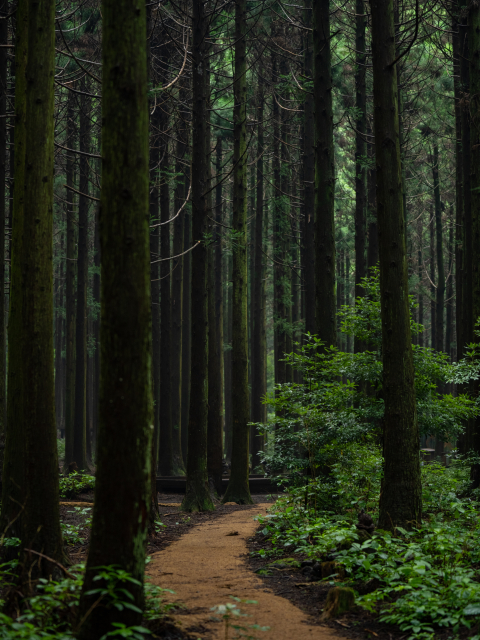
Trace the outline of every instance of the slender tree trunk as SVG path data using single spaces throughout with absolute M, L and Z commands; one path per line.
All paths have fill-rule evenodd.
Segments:
M 453 306 L 454 302 L 453 283 L 453 268 L 454 256 L 453 233 L 453 223 L 451 222 L 449 226 L 448 247 L 448 254 L 449 258 L 448 267 L 448 273 L 449 275 L 446 286 L 446 319 L 445 342 L 445 350 L 453 362 Z M 453 207 L 452 205 L 451 213 L 453 218 Z M 451 384 L 449 388 L 453 388 Z
M 185 468 L 182 447 L 182 359 L 183 355 L 182 334 L 183 310 L 183 269 L 184 257 L 172 260 L 172 295 L 171 300 L 172 328 L 171 351 L 172 429 L 173 447 L 178 461 L 177 465 L 180 472 L 185 474 Z M 176 153 L 174 207 L 175 214 L 183 207 L 186 196 L 186 173 L 184 165 L 187 148 L 187 124 L 181 116 L 177 119 L 176 144 Z M 173 255 L 177 256 L 183 252 L 184 240 L 184 224 L 185 214 L 184 210 L 173 222 Z M 180 91 L 180 101 L 184 102 L 186 98 L 186 90 L 181 86 Z
M 20 559 L 27 590 L 31 580 L 59 573 L 55 564 L 30 553 L 30 549 L 44 554 L 55 561 L 63 561 L 63 548 L 59 517 L 58 492 L 58 467 L 55 420 L 53 338 L 53 253 L 52 248 L 54 149 L 54 73 L 55 5 L 53 0 L 42 0 L 38 3 L 22 0 L 17 5 L 17 72 L 22 74 L 16 83 L 16 137 L 11 304 L 9 331 L 10 354 L 8 424 L 5 455 L 2 520 L 4 524 L 11 524 L 7 533 L 20 538 L 22 551 Z M 16 510 L 18 518 L 14 523 L 10 517 Z
M 96 454 L 96 447 L 98 432 L 98 412 L 100 376 L 100 313 L 99 310 L 93 321 L 93 332 L 95 348 L 94 357 L 94 375 L 93 398 L 93 417 L 92 448 Z M 93 279 L 93 298 L 97 309 L 100 310 L 100 268 L 101 262 L 100 247 L 99 224 L 99 212 L 96 208 L 95 215 L 94 242 L 94 263 L 95 269 Z
M 0 46 L 0 84 L 0 217 L 0 477 L 3 466 L 6 420 L 6 391 L 5 316 L 5 232 L 6 210 L 7 129 L 7 65 L 8 21 L 6 17 L 8 13 L 8 0 L 0 0 Z
M 457 16 L 453 19 L 452 32 L 453 66 L 455 109 L 455 302 L 456 336 L 456 346 L 457 360 L 463 356 L 464 346 L 463 305 L 463 285 L 465 278 L 463 271 L 463 226 L 464 222 L 463 211 L 463 178 L 462 155 L 462 108 L 460 103 L 462 96 L 460 74 L 460 40 L 459 35 L 460 29 Z
M 371 0 L 374 94 L 374 113 L 377 180 L 377 206 L 379 237 L 383 369 L 384 417 L 384 476 L 380 502 L 379 527 L 390 530 L 397 526 L 409 527 L 421 522 L 422 512 L 419 454 L 419 437 L 416 410 L 413 361 L 410 330 L 407 265 L 401 170 L 396 71 L 392 64 L 396 56 L 395 48 L 393 4 L 391 0 Z
M 438 278 L 437 277 L 436 306 L 435 318 L 436 324 L 436 347 L 437 351 L 444 351 L 444 318 L 445 296 L 445 278 L 443 248 L 443 234 L 441 214 L 440 186 L 439 177 L 439 160 L 438 145 L 435 144 L 433 158 L 433 174 L 434 196 L 435 216 L 436 238 L 436 251 Z
M 220 392 L 219 405 L 219 410 L 221 418 L 222 429 L 224 429 L 225 418 L 224 413 L 225 400 L 224 385 L 224 305 L 222 267 L 222 260 L 223 256 L 222 245 L 222 229 L 221 225 L 223 216 L 222 195 L 223 195 L 222 184 L 220 176 L 222 168 L 223 152 L 222 137 L 217 137 L 216 170 L 215 205 L 215 214 L 217 223 L 216 232 L 215 255 L 215 314 L 217 346 L 219 361 L 219 370 L 218 374 L 220 379 L 219 394 Z M 222 442 L 223 440 L 223 430 L 222 432 Z
M 227 502 L 232 501 L 242 504 L 253 504 L 249 488 L 249 396 L 248 373 L 247 282 L 247 232 L 246 228 L 247 210 L 247 184 L 246 105 L 247 89 L 246 66 L 246 17 L 247 5 L 246 0 L 235 0 L 235 56 L 233 89 L 234 93 L 234 151 L 233 216 L 232 227 L 237 235 L 233 253 L 232 355 L 232 463 L 229 483 L 223 501 Z
M 435 264 L 435 226 L 434 228 L 435 220 L 432 214 L 430 217 L 429 227 L 430 239 L 430 294 L 431 336 L 430 334 L 431 342 L 431 349 L 436 349 L 436 330 L 437 326 L 436 321 L 436 288 L 434 284 L 436 275 Z
M 171 411 L 171 314 L 170 273 L 171 266 L 170 257 L 170 224 L 166 224 L 170 217 L 169 158 L 168 139 L 165 134 L 161 144 L 160 183 L 160 214 L 162 225 L 160 229 L 161 243 L 160 286 L 160 398 L 159 419 L 160 433 L 159 470 L 161 475 L 176 475 L 177 471 L 173 458 Z M 169 123 L 169 106 L 164 102 L 161 129 L 162 133 L 168 130 Z
M 232 289 L 231 285 L 232 277 L 232 262 L 231 255 L 227 254 L 225 262 L 226 280 L 226 301 L 225 328 L 227 348 L 224 352 L 224 385 L 225 407 L 225 451 L 227 460 L 231 461 L 232 447 L 232 353 L 231 349 L 232 337 Z M 227 224 L 231 223 L 231 219 L 226 223 Z
M 73 459 L 77 464 L 79 470 L 85 470 L 88 465 L 86 449 L 87 430 L 86 401 L 87 369 L 87 301 L 88 279 L 88 218 L 89 200 L 85 195 L 79 195 L 78 237 L 77 284 L 76 333 L 75 347 L 76 351 L 75 362 L 75 403 L 74 426 Z M 80 112 L 79 119 L 80 123 L 79 140 L 80 151 L 88 154 L 90 145 L 90 115 L 89 111 L 90 97 L 82 94 L 80 101 Z M 88 194 L 89 188 L 89 169 L 87 156 L 81 154 L 79 163 L 79 191 L 83 194 Z M 84 79 L 81 85 L 82 91 L 87 91 L 87 85 Z
M 73 462 L 74 444 L 75 377 L 75 286 L 76 264 L 74 197 L 72 189 L 74 182 L 74 158 L 70 152 L 66 152 L 66 183 L 67 187 L 65 195 L 66 203 L 67 228 L 66 257 L 66 315 L 65 324 L 66 346 L 66 376 L 65 407 L 65 466 Z M 67 109 L 67 126 L 66 144 L 68 148 L 74 149 L 75 145 L 74 94 L 69 91 Z
M 150 118 L 149 171 L 150 186 L 149 195 L 149 215 L 150 225 L 157 225 L 150 229 L 149 245 L 150 251 L 150 282 L 152 329 L 152 385 L 154 424 L 151 453 L 151 483 L 150 530 L 154 525 L 155 519 L 159 511 L 156 484 L 158 465 L 160 434 L 160 301 L 159 293 L 160 287 L 160 265 L 158 261 L 160 257 L 160 231 L 159 192 L 157 174 L 159 168 L 160 154 L 159 128 L 161 121 L 161 107 L 152 107 L 153 113 Z M 149 16 L 149 25 L 151 32 L 155 20 L 154 16 Z M 152 64 L 150 59 L 150 69 Z
M 210 220 L 209 226 L 212 239 L 208 249 L 208 399 L 207 461 L 209 486 L 211 493 L 222 494 L 223 433 L 222 408 L 222 395 L 221 388 L 223 380 L 221 374 L 222 370 L 221 365 L 222 355 L 220 351 L 217 336 L 215 276 L 215 249 L 218 239 L 218 229 L 213 221 L 211 161 L 211 136 L 210 119 L 208 116 L 207 149 L 208 156 L 207 167 L 207 181 L 208 187 L 207 204 Z M 210 84 L 208 79 L 208 94 L 210 95 Z
M 370 269 L 378 264 L 379 258 L 378 233 L 376 203 L 376 179 L 375 156 L 374 144 L 367 144 L 367 151 L 368 157 L 373 166 L 367 171 L 367 187 L 368 209 L 368 237 L 367 266 Z
M 471 120 L 470 157 L 470 215 L 467 217 L 466 188 L 466 168 L 464 164 L 465 240 L 466 247 L 465 254 L 465 270 L 467 274 L 467 292 L 470 291 L 471 299 L 471 308 L 466 307 L 464 318 L 470 333 L 466 333 L 467 342 L 472 341 L 479 343 L 480 339 L 477 334 L 480 317 L 480 131 L 479 127 L 480 123 L 480 9 L 474 2 L 470 6 L 469 43 L 469 50 L 470 67 L 469 71 L 470 83 L 469 112 Z M 469 421 L 469 436 L 467 440 L 470 447 L 476 454 L 480 453 L 480 417 Z M 480 464 L 473 464 L 472 469 L 472 484 L 474 488 L 480 486 Z M 478 396 L 480 388 L 479 382 L 475 380 L 471 386 L 474 396 Z M 469 281 L 471 281 L 471 289 L 469 290 Z
M 103 31 L 102 140 L 102 185 L 100 219 L 100 233 L 102 256 L 101 375 L 96 485 L 90 546 L 79 610 L 80 628 L 77 633 L 78 640 L 96 640 L 112 630 L 112 623 L 119 622 L 129 626 L 139 624 L 142 616 L 145 549 L 150 497 L 150 453 L 153 431 L 153 411 L 151 373 L 151 318 L 148 207 L 148 129 L 146 23 L 145 4 L 134 5 L 128 0 L 102 0 Z M 115 565 L 132 575 L 136 582 L 124 582 L 122 586 L 133 596 L 132 602 L 138 610 L 94 606 L 99 596 L 89 593 L 92 588 L 105 586 L 104 580 L 95 581 L 99 566 Z
M 366 137 L 367 122 L 366 115 L 366 42 L 366 18 L 364 0 L 356 0 L 356 66 L 355 77 L 357 117 L 356 122 L 355 178 L 355 297 L 364 295 L 364 290 L 360 283 L 366 275 L 366 156 L 367 152 Z M 356 353 L 364 350 L 365 345 L 355 336 L 354 341 L 354 349 Z
M 55 395 L 56 417 L 56 426 L 62 433 L 64 429 L 63 416 L 63 390 L 64 384 L 62 350 L 63 342 L 63 319 L 62 315 L 64 293 L 63 276 L 64 271 L 63 266 L 63 262 L 61 261 L 58 268 L 58 281 L 56 287 L 56 308 L 55 331 Z M 60 255 L 63 256 L 64 250 L 64 236 L 62 232 L 60 240 Z
M 335 187 L 333 129 L 332 85 L 331 72 L 330 33 L 330 13 L 329 0 L 316 0 L 313 4 L 314 91 L 315 109 L 315 295 L 317 335 L 328 346 L 336 346 L 335 279 L 334 191 Z
M 189 415 L 190 397 L 191 363 L 191 291 L 192 257 L 190 252 L 183 257 L 183 281 L 182 304 L 182 364 L 181 397 L 181 432 L 182 452 L 184 461 L 187 460 L 187 450 Z M 192 245 L 192 214 L 190 210 L 185 210 L 184 223 L 184 251 L 188 251 Z
M 424 304 L 423 287 L 422 283 L 423 279 L 423 229 L 422 220 L 419 218 L 418 225 L 418 274 L 419 283 L 418 304 L 418 323 L 423 326 L 424 320 Z M 424 330 L 419 334 L 418 341 L 419 346 L 424 346 Z
M 265 295 L 265 268 L 263 250 L 264 203 L 264 108 L 264 94 L 263 83 L 259 81 L 258 90 L 257 113 L 258 126 L 257 135 L 256 200 L 254 245 L 255 265 L 253 276 L 254 280 L 253 304 L 253 324 L 252 349 L 255 355 L 252 373 L 252 422 L 257 423 L 266 423 L 266 405 L 262 402 L 267 391 L 266 386 L 266 323 L 264 299 Z M 259 455 L 264 447 L 264 436 L 254 427 L 252 437 L 252 464 L 253 470 L 262 463 Z
M 203 0 L 193 0 L 192 41 L 192 77 L 193 95 L 192 184 L 192 238 L 194 242 L 201 241 L 192 252 L 191 264 L 191 365 L 186 494 L 181 507 L 186 511 L 203 511 L 213 509 L 213 504 L 209 494 L 207 472 L 208 371 L 208 321 L 207 286 L 207 250 L 204 240 L 207 229 L 207 201 L 206 197 L 207 177 L 207 113 L 208 103 L 207 86 L 205 70 L 206 64 L 208 28 L 209 21 L 206 15 L 206 6 Z
M 314 222 L 315 208 L 315 158 L 314 135 L 315 128 L 314 113 L 314 95 L 309 91 L 305 96 L 304 107 L 303 169 L 304 175 L 304 203 L 305 211 L 304 234 L 304 278 L 305 300 L 305 332 L 316 333 L 315 312 L 315 247 L 314 240 L 315 226 Z M 304 75 L 309 78 L 313 77 L 313 46 L 312 31 L 307 31 L 304 37 Z M 310 30 L 312 26 L 312 0 L 304 0 L 305 10 L 304 14 L 305 26 Z

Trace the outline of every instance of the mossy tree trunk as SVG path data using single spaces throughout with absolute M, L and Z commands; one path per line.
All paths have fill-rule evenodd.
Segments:
M 314 222 L 315 200 L 315 158 L 314 135 L 315 126 L 314 115 L 314 98 L 313 93 L 309 91 L 305 96 L 304 107 L 303 177 L 304 183 L 304 203 L 305 211 L 304 234 L 304 274 L 305 300 L 305 332 L 316 333 L 315 312 L 315 245 L 314 240 L 315 226 Z M 313 46 L 312 31 L 307 31 L 304 35 L 304 73 L 307 78 L 311 78 L 313 74 Z M 304 0 L 305 10 L 304 14 L 305 26 L 311 30 L 312 24 L 312 0 Z
M 205 69 L 206 65 L 208 28 L 207 3 L 203 0 L 193 0 L 192 35 L 193 136 L 192 144 L 192 239 L 194 243 L 201 242 L 193 250 L 191 256 L 191 345 L 190 396 L 188 431 L 187 475 L 185 498 L 181 508 L 186 511 L 203 511 L 213 509 L 213 504 L 209 494 L 207 472 L 208 373 L 208 312 L 207 289 L 207 253 L 206 238 L 208 214 L 206 193 L 207 189 L 207 121 L 208 95 Z
M 326 346 L 336 345 L 335 265 L 334 200 L 335 180 L 334 161 L 333 124 L 330 31 L 330 13 L 329 0 L 316 0 L 313 5 L 314 98 L 315 104 L 315 293 L 316 315 L 316 333 Z
M 22 550 L 21 565 L 26 581 L 58 573 L 57 566 L 29 551 L 38 551 L 59 562 L 64 558 L 59 516 L 58 493 L 58 463 L 56 441 L 53 346 L 53 254 L 52 247 L 54 148 L 54 75 L 55 3 L 51 0 L 22 0 L 17 8 L 17 71 L 23 75 L 17 81 L 15 98 L 17 121 L 13 234 L 10 354 L 10 388 L 9 423 L 13 437 L 7 432 L 5 470 L 3 492 L 3 524 L 11 523 L 12 501 L 18 500 L 13 509 L 19 509 L 18 519 L 8 530 L 8 534 L 20 537 Z M 15 490 L 11 491 L 11 481 L 15 482 Z
M 233 217 L 232 226 L 236 235 L 233 255 L 232 359 L 232 462 L 230 479 L 223 501 L 232 501 L 242 504 L 252 504 L 249 487 L 249 423 L 248 349 L 247 310 L 247 231 L 246 227 L 247 211 L 247 166 L 246 123 L 246 0 L 235 0 L 235 36 L 234 93 L 234 150 Z
M 394 63 L 395 57 L 393 0 L 371 0 L 374 89 L 374 117 L 377 181 L 377 205 L 379 240 L 384 402 L 384 476 L 380 501 L 379 527 L 390 530 L 397 526 L 410 527 L 421 522 L 422 513 L 418 426 L 417 421 L 409 311 L 408 286 L 398 117 L 397 80 Z
M 91 608 L 99 596 L 87 594 L 91 589 L 102 585 L 102 581 L 93 581 L 100 565 L 118 565 L 139 582 L 122 584 L 133 596 L 132 603 L 141 609 L 143 605 L 143 582 L 150 493 L 150 452 L 153 430 L 151 367 L 151 319 L 148 200 L 149 196 L 146 25 L 145 5 L 124 0 L 102 0 L 103 31 L 102 160 L 102 190 L 99 222 L 102 257 L 101 274 L 101 370 L 96 485 L 90 546 L 79 610 L 80 627 L 76 636 L 81 640 L 96 640 L 112 629 L 112 622 L 121 622 L 129 626 L 140 623 L 141 613 L 128 609 L 118 611 L 105 600 Z

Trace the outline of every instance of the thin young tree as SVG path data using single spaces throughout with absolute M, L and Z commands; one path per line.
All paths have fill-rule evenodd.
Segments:
M 315 0 L 313 4 L 313 50 L 314 64 L 313 75 L 315 110 L 315 277 L 315 297 L 316 333 L 326 346 L 336 345 L 335 255 L 334 210 L 334 192 L 335 186 L 331 62 L 330 8 L 328 0 Z
M 232 501 L 242 504 L 252 504 L 249 486 L 249 427 L 250 411 L 248 377 L 247 283 L 247 183 L 246 104 L 246 13 L 247 5 L 246 0 L 235 0 L 235 43 L 234 86 L 234 152 L 233 156 L 234 170 L 233 197 L 233 228 L 236 234 L 236 238 L 233 255 L 232 359 L 232 462 L 230 479 L 223 501 Z
M 384 476 L 380 501 L 379 527 L 390 530 L 398 526 L 410 527 L 421 522 L 422 512 L 418 425 L 417 420 L 409 311 L 408 282 L 399 136 L 395 39 L 393 4 L 392 0 L 371 0 L 374 95 L 374 119 L 377 181 L 377 210 L 379 239 L 383 372 L 383 388 L 385 408 L 384 421 Z
M 149 235 L 149 180 L 146 27 L 146 5 L 125 0 L 102 0 L 103 31 L 102 162 L 102 187 L 99 219 L 101 250 L 101 348 L 97 469 L 90 548 L 79 609 L 77 637 L 81 640 L 95 640 L 112 631 L 112 622 L 121 622 L 129 626 L 140 623 L 143 600 L 143 584 L 150 492 L 150 452 L 153 430 L 153 412 L 151 374 L 151 325 Z M 120 612 L 106 600 L 97 604 L 98 595 L 89 591 L 105 582 L 93 580 L 98 576 L 98 566 L 113 565 L 129 573 L 137 582 L 125 582 L 124 586 L 133 597 L 132 602 L 138 609 L 125 608 Z

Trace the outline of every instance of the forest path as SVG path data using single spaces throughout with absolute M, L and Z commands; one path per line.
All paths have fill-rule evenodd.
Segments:
M 153 554 L 146 572 L 148 579 L 155 585 L 174 590 L 175 594 L 165 594 L 165 601 L 182 603 L 186 608 L 183 612 L 180 608 L 172 616 L 184 629 L 198 637 L 221 640 L 225 637 L 223 621 L 211 620 L 215 614 L 210 610 L 213 606 L 232 602 L 230 596 L 251 600 L 256 600 L 258 604 L 239 604 L 240 609 L 250 617 L 235 619 L 234 624 L 250 625 L 255 624 L 271 627 L 268 631 L 251 630 L 250 634 L 260 640 L 332 640 L 340 637 L 327 627 L 308 624 L 307 615 L 288 601 L 265 588 L 265 583 L 249 569 L 243 558 L 248 553 L 246 542 L 254 533 L 259 524 L 252 519 L 259 513 L 265 514 L 269 504 L 256 504 L 251 509 L 235 511 L 204 524 L 199 525 L 163 550 Z M 230 638 L 236 636 L 231 629 Z

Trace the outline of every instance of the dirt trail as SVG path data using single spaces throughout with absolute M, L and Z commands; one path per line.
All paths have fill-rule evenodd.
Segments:
M 184 612 L 180 610 L 173 616 L 185 629 L 198 637 L 219 640 L 224 638 L 224 623 L 212 621 L 211 606 L 232 602 L 229 596 L 235 596 L 244 599 L 256 600 L 258 604 L 240 604 L 242 611 L 251 617 L 241 619 L 240 624 L 257 624 L 270 627 L 269 631 L 251 631 L 252 635 L 262 640 L 337 640 L 341 637 L 336 635 L 328 627 L 311 625 L 306 619 L 307 615 L 284 598 L 274 595 L 257 576 L 250 571 L 242 558 L 247 553 L 246 540 L 253 535 L 258 525 L 252 518 L 259 513 L 265 513 L 268 504 L 258 504 L 248 510 L 239 510 L 198 526 L 165 549 L 154 554 L 147 568 L 147 574 L 152 583 L 175 591 L 175 595 L 166 594 L 165 600 L 182 603 L 187 608 Z M 235 531 L 238 535 L 229 535 Z

